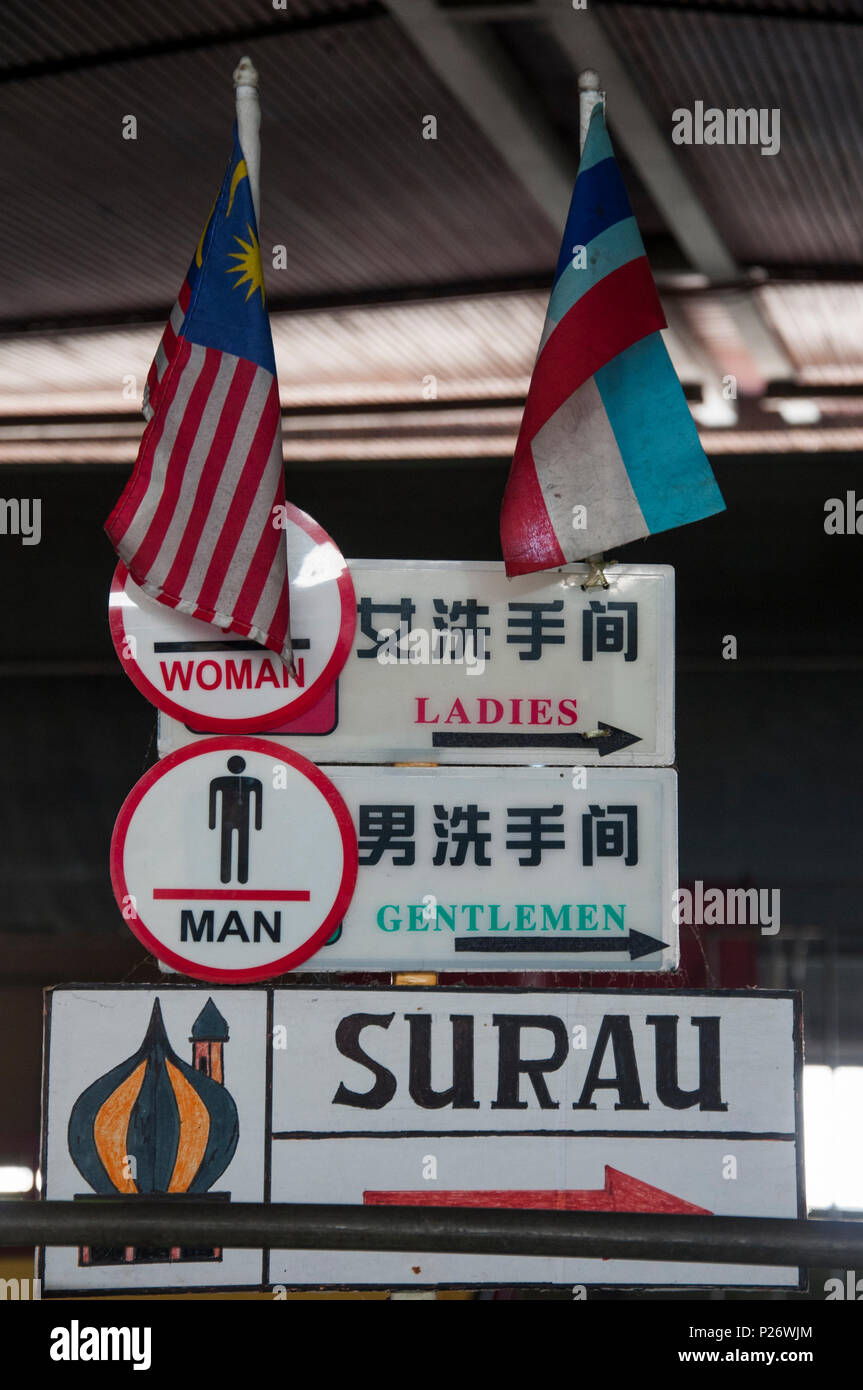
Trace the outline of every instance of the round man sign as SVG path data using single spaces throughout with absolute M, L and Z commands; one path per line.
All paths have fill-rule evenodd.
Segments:
M 277 976 L 303 962 L 331 938 L 353 895 L 357 872 L 357 841 L 350 814 L 338 791 L 319 768 L 300 755 L 261 738 L 225 737 L 205 740 L 167 756 L 146 773 L 127 798 L 117 818 L 111 844 L 111 874 L 115 897 L 128 925 L 142 943 L 162 961 L 193 978 L 216 982 L 249 982 Z
M 286 537 L 295 669 L 291 672 L 278 655 L 250 639 L 193 618 L 148 596 L 132 579 L 122 562 L 115 571 L 109 602 L 110 629 L 115 648 L 127 675 L 153 705 L 201 732 L 248 732 L 271 729 L 299 717 L 318 703 L 335 681 L 350 650 L 356 621 L 355 592 L 345 560 L 332 540 L 308 515 L 289 504 L 280 518 Z

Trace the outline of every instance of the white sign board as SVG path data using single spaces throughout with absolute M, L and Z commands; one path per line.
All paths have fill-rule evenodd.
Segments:
M 582 564 L 508 580 L 500 563 L 354 560 L 348 563 L 357 601 L 357 631 L 336 688 L 298 723 L 267 726 L 280 740 L 318 762 L 391 762 L 424 760 L 442 764 L 667 765 L 673 763 L 674 571 L 665 565 L 608 565 L 609 588 L 582 588 L 590 569 Z M 185 745 L 212 725 L 161 716 L 159 750 L 163 755 Z M 233 691 L 237 710 L 245 708 L 243 693 Z
M 196 1191 L 199 1200 L 508 1207 L 780 1217 L 804 1215 L 800 1145 L 799 1088 L 802 1046 L 798 995 L 768 991 L 495 991 L 311 988 L 214 990 L 169 986 L 79 986 L 48 991 L 42 1166 L 45 1198 L 80 1201 L 122 1192 L 153 1199 L 173 1180 L 172 1192 Z M 797 1268 L 494 1255 L 289 1250 L 138 1249 L 123 1242 L 116 1247 L 48 1248 L 39 1268 L 45 1295 L 216 1288 L 582 1285 L 798 1287 Z M 207 1147 L 200 1146 L 202 1109 L 208 1118 Z
M 574 970 L 669 970 L 678 967 L 679 949 L 674 894 L 677 887 L 677 773 L 670 769 L 580 769 L 580 776 L 559 768 L 388 768 L 324 766 L 323 770 L 348 806 L 357 834 L 359 854 L 357 884 L 338 936 L 297 967 L 309 970 Z
M 156 708 L 207 731 L 244 733 L 280 725 L 290 718 L 301 729 L 306 711 L 315 708 L 317 722 L 334 712 L 334 682 L 352 646 L 356 618 L 355 596 L 345 561 L 329 536 L 306 514 L 289 504 L 284 513 L 295 671 L 291 672 L 278 655 L 254 641 L 191 617 L 148 596 L 131 578 L 122 562 L 116 569 L 110 593 L 109 618 L 113 644 L 126 674 Z
M 676 773 L 670 769 L 562 769 L 318 767 L 272 740 L 235 737 L 198 742 L 161 760 L 134 788 L 118 818 L 112 845 L 112 875 L 117 904 L 137 937 L 162 960 L 196 979 L 236 982 L 267 979 L 293 968 L 316 970 L 671 970 L 678 965 Z
M 117 818 L 111 844 L 111 874 L 115 897 L 125 920 L 144 945 L 166 963 L 193 978 L 232 983 L 265 979 L 292 969 L 333 935 L 350 900 L 356 879 L 357 847 L 350 815 L 335 787 L 320 769 L 300 755 L 261 740 L 237 736 L 213 739 L 182 750 L 152 767 L 130 792 Z

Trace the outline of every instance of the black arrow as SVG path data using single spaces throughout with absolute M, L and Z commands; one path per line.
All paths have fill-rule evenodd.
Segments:
M 525 938 L 513 938 L 497 940 L 490 936 L 466 937 L 456 937 L 454 944 L 456 952 L 503 953 L 531 953 L 535 954 L 558 953 L 628 953 L 631 961 L 664 950 L 667 944 L 644 933 L 632 930 L 628 936 L 601 942 L 582 938 L 554 938 L 544 941 L 541 945 Z
M 641 740 L 641 736 L 617 728 L 600 720 L 597 725 L 601 733 L 592 735 L 580 733 L 551 733 L 539 732 L 527 734 L 474 732 L 433 732 L 432 746 L 438 748 L 551 748 L 587 749 L 598 752 L 602 756 L 617 752 Z

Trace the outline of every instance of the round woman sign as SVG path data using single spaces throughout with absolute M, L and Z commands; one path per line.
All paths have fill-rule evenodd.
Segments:
M 299 717 L 318 702 L 335 681 L 349 653 L 357 620 L 354 590 L 346 562 L 330 537 L 306 514 L 289 504 L 284 510 L 295 668 L 291 672 L 278 655 L 256 642 L 188 616 L 148 596 L 132 579 L 122 562 L 115 571 L 109 602 L 109 620 L 114 647 L 127 675 L 152 704 L 201 732 L 249 732 L 271 729 Z
M 338 790 L 318 767 L 300 755 L 265 739 L 225 737 L 204 740 L 167 756 L 147 772 L 129 794 L 117 818 L 111 844 L 111 875 L 115 898 L 128 925 L 145 947 L 168 965 L 198 980 L 230 983 L 263 980 L 291 970 L 317 951 L 333 935 L 353 896 L 357 873 L 357 843 L 351 816 Z

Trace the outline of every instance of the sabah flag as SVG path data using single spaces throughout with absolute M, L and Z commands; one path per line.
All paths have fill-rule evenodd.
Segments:
M 285 502 L 279 399 L 256 220 L 245 162 L 235 126 L 233 150 L 223 182 L 148 375 L 143 408 L 148 419 L 133 474 L 104 528 L 135 582 L 154 599 L 204 621 L 254 639 L 291 662 L 285 531 L 278 525 Z
M 580 560 L 654 533 L 701 519 L 724 509 L 724 504 L 660 333 L 666 324 L 640 236 L 606 131 L 603 103 L 594 108 L 575 186 L 543 332 L 502 506 L 501 541 L 508 575 L 530 573 Z

